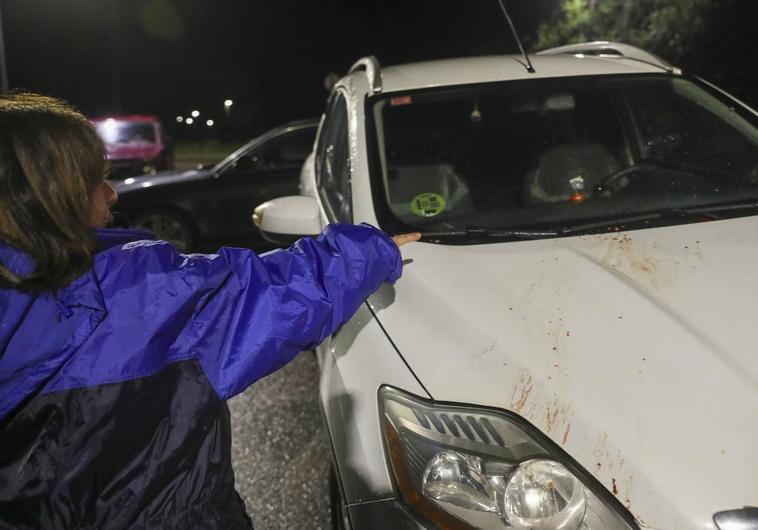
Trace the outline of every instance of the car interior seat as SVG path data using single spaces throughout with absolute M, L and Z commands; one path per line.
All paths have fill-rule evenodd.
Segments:
M 590 142 L 581 141 L 546 149 L 539 157 L 536 168 L 525 175 L 523 188 L 524 204 L 567 201 L 574 191 L 582 192 L 585 197 L 591 196 L 596 185 L 600 184 L 622 168 L 615 156 L 603 145 Z

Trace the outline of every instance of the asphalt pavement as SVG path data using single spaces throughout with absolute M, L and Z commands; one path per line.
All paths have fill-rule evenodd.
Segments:
M 326 530 L 331 528 L 329 508 L 328 475 L 331 458 L 328 439 L 322 419 L 318 401 L 318 369 L 314 354 L 305 351 L 286 367 L 257 382 L 244 393 L 230 400 L 233 437 L 232 452 L 237 489 L 244 500 L 256 530 L 281 529 L 317 529 Z

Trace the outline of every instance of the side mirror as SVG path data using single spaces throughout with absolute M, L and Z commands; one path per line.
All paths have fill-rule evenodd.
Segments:
M 259 229 L 264 239 L 278 245 L 289 245 L 300 238 L 319 234 L 322 228 L 318 203 L 315 198 L 306 196 L 289 196 L 268 201 L 256 207 L 252 217 L 254 223 Z

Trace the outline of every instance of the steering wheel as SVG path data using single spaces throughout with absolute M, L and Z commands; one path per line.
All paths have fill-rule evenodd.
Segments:
M 630 191 L 636 191 L 648 195 L 677 197 L 685 193 L 711 193 L 718 192 L 719 188 L 718 175 L 707 175 L 658 162 L 644 162 L 621 170 L 611 175 L 602 182 L 594 187 L 594 192 L 603 197 L 610 197 L 619 194 L 623 191 L 628 189 L 634 180 L 641 180 L 641 177 L 654 177 L 638 183 L 642 186 L 631 187 Z
M 650 171 L 672 171 L 672 169 L 659 164 L 648 162 L 636 164 L 618 171 L 612 174 L 603 181 L 594 187 L 594 192 L 601 196 L 607 197 L 615 195 L 620 192 L 630 184 L 632 176 L 638 176 Z

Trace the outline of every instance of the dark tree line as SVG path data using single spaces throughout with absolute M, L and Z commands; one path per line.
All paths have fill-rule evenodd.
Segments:
M 758 105 L 758 41 L 755 24 L 758 19 L 758 3 L 753 0 L 562 0 L 548 21 L 539 27 L 534 44 L 535 49 L 590 40 L 614 40 L 639 46 L 664 58 L 688 72 L 701 76 L 723 87 L 754 107 Z

